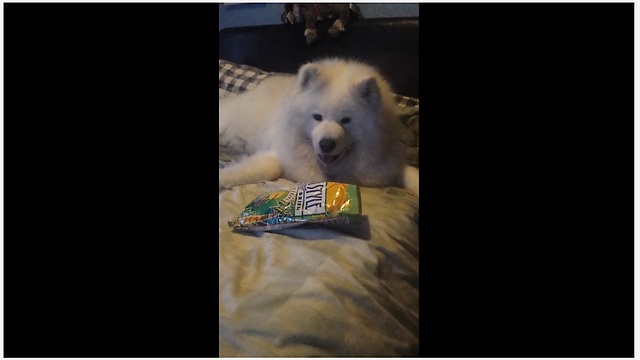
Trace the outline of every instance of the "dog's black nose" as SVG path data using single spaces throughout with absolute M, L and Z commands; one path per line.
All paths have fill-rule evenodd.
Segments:
M 334 140 L 332 139 L 322 139 L 319 143 L 320 148 L 324 153 L 328 153 L 330 152 L 335 148 L 336 144 Z

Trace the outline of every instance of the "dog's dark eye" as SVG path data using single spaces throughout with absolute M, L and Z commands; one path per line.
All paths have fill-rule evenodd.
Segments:
M 315 120 L 320 121 L 324 118 L 321 117 L 323 116 L 319 114 L 314 114 L 313 117 Z
M 341 119 L 341 123 L 345 124 L 350 122 L 352 120 L 348 117 L 345 117 Z

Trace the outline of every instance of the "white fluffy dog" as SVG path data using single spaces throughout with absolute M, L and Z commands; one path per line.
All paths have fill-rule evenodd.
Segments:
M 389 186 L 403 187 L 418 196 L 419 186 L 419 169 L 405 165 L 403 145 L 399 142 L 400 124 L 396 114 L 396 107 L 390 86 L 374 68 L 359 62 L 336 59 L 326 59 L 302 65 L 297 75 L 277 75 L 265 79 L 254 89 L 238 95 L 230 95 L 219 100 L 219 141 L 223 145 L 250 155 L 230 166 L 219 170 L 219 187 L 226 188 L 266 180 L 275 180 L 281 177 L 297 182 L 335 181 L 374 187 Z

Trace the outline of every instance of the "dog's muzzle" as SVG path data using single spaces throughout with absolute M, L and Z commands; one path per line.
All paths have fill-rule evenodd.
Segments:
M 319 159 L 323 164 L 328 165 L 334 162 L 339 158 L 341 154 L 333 155 L 329 153 L 335 149 L 336 145 L 335 140 L 326 138 L 319 141 L 319 146 L 322 153 L 318 154 L 317 155 Z

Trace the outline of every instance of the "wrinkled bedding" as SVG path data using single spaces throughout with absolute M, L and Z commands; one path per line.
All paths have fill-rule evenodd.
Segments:
M 234 219 L 250 201 L 264 192 L 293 184 L 287 180 L 281 179 L 275 182 L 264 182 L 219 191 L 220 218 L 219 223 L 219 353 L 220 357 L 387 356 L 418 355 L 419 285 L 418 198 L 399 188 L 361 188 L 362 211 L 367 220 L 364 224 L 335 227 L 306 225 L 271 233 L 232 232 L 226 222 Z

